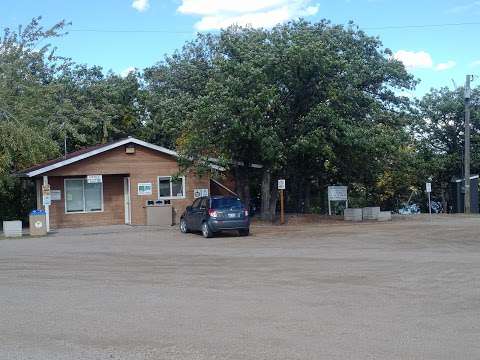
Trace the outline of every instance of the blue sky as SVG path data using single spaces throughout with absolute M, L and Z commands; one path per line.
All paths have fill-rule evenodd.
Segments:
M 396 57 L 403 61 L 414 75 L 422 80 L 414 93 L 421 96 L 432 87 L 447 86 L 453 88 L 452 78 L 458 86 L 463 83 L 466 74 L 480 74 L 480 47 L 478 43 L 479 25 L 472 25 L 393 29 L 384 27 L 393 26 L 480 22 L 480 0 L 243 0 L 85 0 L 79 1 L 57 0 L 2 0 L 0 16 L 0 27 L 15 27 L 19 24 L 26 24 L 34 16 L 42 15 L 46 26 L 63 19 L 73 22 L 69 34 L 55 42 L 60 54 L 71 57 L 77 62 L 100 66 L 120 73 L 131 67 L 142 69 L 155 63 L 195 36 L 196 31 L 212 31 L 235 22 L 264 26 L 301 17 L 311 21 L 327 18 L 333 22 L 343 24 L 352 20 L 372 35 L 378 35 L 386 46 L 396 53 Z M 76 31 L 89 29 L 106 30 L 164 30 L 167 32 L 94 32 Z

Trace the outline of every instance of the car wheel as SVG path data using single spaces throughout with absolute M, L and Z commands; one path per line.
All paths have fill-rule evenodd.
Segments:
M 186 220 L 182 218 L 180 221 L 180 231 L 183 233 L 188 233 L 189 231 Z
M 206 238 L 210 238 L 214 235 L 213 234 L 208 225 L 207 222 L 203 222 L 202 225 L 202 235 Z
M 249 229 L 243 229 L 239 230 L 239 235 L 242 236 L 249 236 Z

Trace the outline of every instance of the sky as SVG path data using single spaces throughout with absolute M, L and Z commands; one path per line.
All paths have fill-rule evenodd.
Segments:
M 480 75 L 480 47 L 477 42 L 480 31 L 480 0 L 267 0 L 84 0 L 80 1 L 62 0 L 0 0 L 0 29 L 28 23 L 33 17 L 42 15 L 45 28 L 63 19 L 72 23 L 68 28 L 69 34 L 54 42 L 60 55 L 71 57 L 75 62 L 101 66 L 106 70 L 124 74 L 134 68 L 141 69 L 155 64 L 193 38 L 197 32 L 215 31 L 234 23 L 259 27 L 268 27 L 301 17 L 312 22 L 328 19 L 337 24 L 344 24 L 352 20 L 370 35 L 379 36 L 385 46 L 393 51 L 395 57 L 403 62 L 414 76 L 422 81 L 414 91 L 404 95 L 421 96 L 431 88 L 461 86 L 465 81 L 465 75 L 472 74 Z M 480 86 L 480 76 L 477 80 L 472 85 Z

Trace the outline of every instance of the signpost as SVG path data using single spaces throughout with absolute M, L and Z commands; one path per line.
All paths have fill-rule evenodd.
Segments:
M 50 213 L 49 208 L 51 204 L 51 191 L 50 186 L 48 182 L 48 176 L 43 175 L 42 194 L 42 202 L 45 209 L 46 221 L 46 226 L 47 234 L 50 230 L 50 216 L 49 218 Z
M 42 186 L 42 204 L 45 206 L 50 206 L 51 204 L 51 193 L 50 186 L 49 184 L 45 184 L 43 185 Z
M 431 194 L 432 190 L 431 183 L 426 183 L 426 191 L 428 195 L 428 203 L 430 216 L 432 215 L 431 198 Z
M 280 219 L 280 224 L 284 224 L 285 223 L 284 208 L 284 191 L 286 188 L 286 180 L 284 179 L 279 179 L 278 182 L 278 189 L 280 192 L 280 206 L 281 210 Z
M 346 186 L 329 186 L 328 189 L 328 205 L 329 213 L 330 217 L 332 215 L 331 202 L 334 201 L 345 201 L 346 203 L 346 208 L 348 208 L 348 187 Z

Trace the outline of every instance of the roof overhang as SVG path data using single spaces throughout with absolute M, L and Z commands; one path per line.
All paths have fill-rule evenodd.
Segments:
M 175 151 L 131 137 L 117 141 L 113 143 L 102 146 L 69 158 L 45 165 L 45 166 L 36 167 L 29 171 L 28 168 L 26 171 L 16 174 L 19 176 L 31 178 L 47 173 L 54 170 L 77 162 L 100 154 L 119 147 L 130 144 L 136 144 L 155 151 L 178 158 L 179 154 Z M 213 169 L 219 171 L 225 171 L 226 169 L 220 165 L 214 164 L 220 160 L 213 158 L 209 158 L 210 164 L 207 164 Z M 255 168 L 262 168 L 262 165 L 256 164 L 251 164 L 250 167 Z M 244 166 L 244 162 L 233 162 L 234 165 Z
M 128 138 L 113 143 L 81 154 L 43 167 L 21 174 L 22 175 L 29 178 L 41 175 L 48 172 L 94 156 L 119 147 L 129 144 L 135 144 L 169 155 L 174 157 L 178 157 L 178 153 L 172 150 L 159 146 L 134 138 Z

